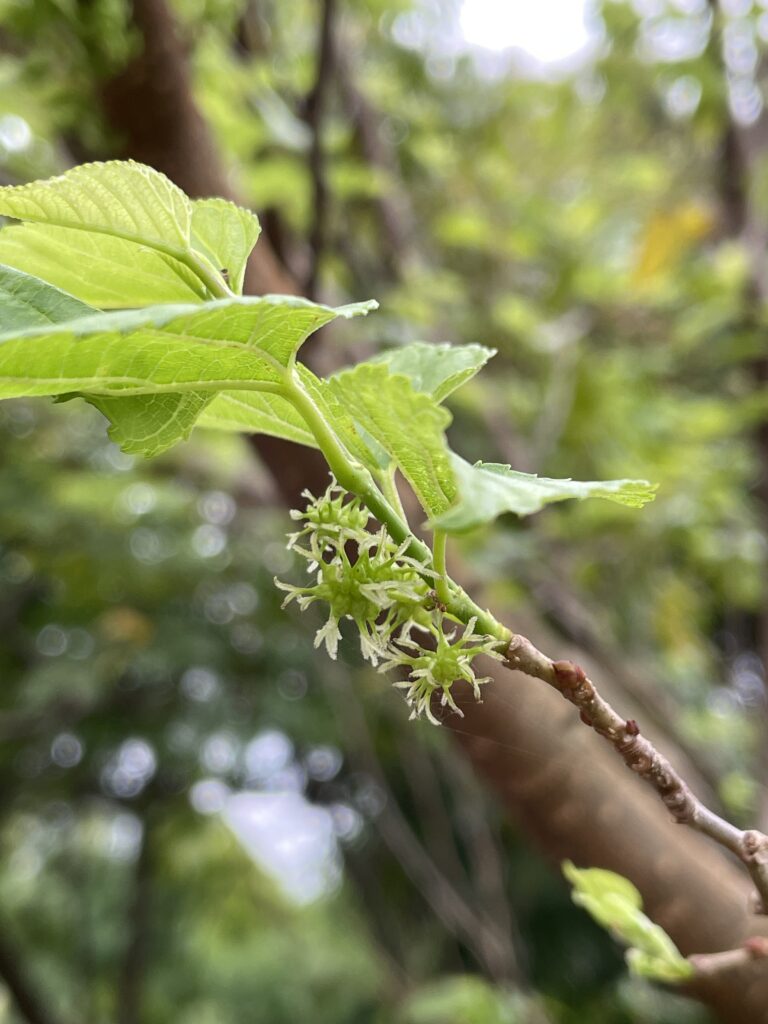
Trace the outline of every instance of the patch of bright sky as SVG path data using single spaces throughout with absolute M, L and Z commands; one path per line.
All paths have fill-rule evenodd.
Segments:
M 604 29 L 596 9 L 596 0 L 414 0 L 413 5 L 395 16 L 391 24 L 392 35 L 400 45 L 421 51 L 426 55 L 428 70 L 437 77 L 449 77 L 454 61 L 469 52 L 479 73 L 484 77 L 494 78 L 505 75 L 511 70 L 529 77 L 557 77 L 583 67 L 594 54 L 603 37 Z
M 327 809 L 308 803 L 299 792 L 283 792 L 270 793 L 241 793 L 231 796 L 225 806 L 224 819 L 253 858 L 276 879 L 287 896 L 300 905 L 309 903 L 333 891 L 341 880 L 341 862 L 335 835 L 333 818 Z
M 247 789 L 235 792 L 216 774 L 232 769 L 232 760 L 228 754 L 226 734 L 216 734 L 204 745 L 202 762 L 213 775 L 197 782 L 189 793 L 192 806 L 201 814 L 220 815 L 248 853 L 278 884 L 286 896 L 298 904 L 306 904 L 330 894 L 339 886 L 342 875 L 342 860 L 339 843 L 354 838 L 363 825 L 359 813 L 346 803 L 323 806 L 311 803 L 303 796 L 307 773 L 314 779 L 330 780 L 341 767 L 341 754 L 332 747 L 316 747 L 308 753 L 303 763 L 298 762 L 291 739 L 279 730 L 269 729 L 257 734 L 242 752 Z
M 593 38 L 587 19 L 586 0 L 493 0 L 463 0 L 459 16 L 460 27 L 467 43 L 495 52 L 510 48 L 520 49 L 537 61 L 545 64 L 564 61 L 585 50 Z

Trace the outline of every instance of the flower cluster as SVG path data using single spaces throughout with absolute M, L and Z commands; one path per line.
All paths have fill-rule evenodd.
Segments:
M 469 682 L 479 700 L 479 686 L 488 680 L 476 678 L 471 661 L 481 652 L 500 659 L 495 638 L 473 632 L 477 620 L 471 619 L 460 636 L 444 628 L 445 615 L 436 602 L 432 588 L 436 574 L 430 567 L 406 553 L 408 543 L 397 545 L 383 526 L 376 532 L 369 531 L 370 515 L 359 500 L 339 488 L 334 481 L 319 499 L 305 492 L 309 504 L 304 511 L 291 511 L 291 516 L 301 527 L 289 537 L 289 547 L 306 560 L 311 582 L 301 587 L 275 580 L 278 587 L 287 592 L 283 607 L 295 600 L 302 610 L 319 601 L 328 608 L 328 618 L 316 634 L 315 647 L 324 644 L 330 657 L 336 658 L 342 619 L 351 619 L 358 629 L 362 656 L 383 672 L 402 666 L 408 670 L 408 680 L 393 685 L 407 691 L 405 696 L 414 717 L 423 715 L 436 724 L 430 700 L 438 693 L 442 704 L 461 714 L 450 693 L 453 682 L 461 678 Z
M 440 615 L 430 630 L 434 638 L 434 649 L 425 649 L 409 637 L 400 637 L 395 645 L 391 646 L 380 670 L 385 671 L 401 666 L 408 667 L 408 679 L 396 682 L 394 687 L 406 690 L 405 699 L 411 710 L 411 719 L 424 715 L 434 724 L 439 724 L 431 709 L 433 697 L 439 693 L 441 706 L 447 706 L 463 717 L 451 694 L 451 686 L 460 678 L 471 684 L 476 700 L 480 700 L 480 685 L 490 681 L 490 677 L 476 677 L 472 664 L 475 657 L 481 653 L 500 661 L 504 658 L 498 651 L 498 640 L 488 635 L 475 633 L 476 618 L 470 618 L 461 636 L 457 638 L 457 630 L 444 631 L 444 616 Z
M 301 494 L 309 502 L 304 510 L 290 510 L 290 518 L 304 525 L 299 530 L 288 537 L 288 548 L 295 548 L 304 538 L 308 541 L 313 559 L 319 563 L 326 549 L 356 538 L 366 530 L 371 517 L 358 498 L 353 498 L 332 482 L 322 497 L 316 499 L 307 489 Z

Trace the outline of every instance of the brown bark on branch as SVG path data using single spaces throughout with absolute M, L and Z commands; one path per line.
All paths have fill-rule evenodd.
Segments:
M 484 670 L 497 676 L 484 690 L 483 704 L 476 703 L 468 687 L 458 686 L 457 697 L 465 714 L 463 721 L 453 716 L 443 720 L 476 768 L 488 781 L 525 834 L 556 864 L 567 858 L 583 866 L 603 867 L 628 877 L 642 893 L 647 914 L 668 932 L 684 955 L 733 948 L 755 934 L 768 934 L 768 922 L 749 913 L 749 882 L 736 865 L 728 862 L 713 844 L 690 830 L 674 828 L 659 812 L 658 798 L 629 773 L 617 773 L 614 752 L 596 742 L 557 693 L 529 677 L 517 673 L 513 700 L 502 667 L 490 661 Z M 768 971 L 763 964 L 753 964 L 718 978 L 698 982 L 691 988 L 695 996 L 712 1007 L 727 1024 L 768 1024 Z
M 564 579 L 551 577 L 545 568 L 541 574 L 537 571 L 525 575 L 520 581 L 533 596 L 544 621 L 553 629 L 559 647 L 564 640 L 586 652 L 599 669 L 600 678 L 609 677 L 618 692 L 612 699 L 615 703 L 620 700 L 623 707 L 632 704 L 630 715 L 663 734 L 665 749 L 671 749 L 670 743 L 685 755 L 685 762 L 679 766 L 688 782 L 710 806 L 718 806 L 719 767 L 706 746 L 691 741 L 675 720 L 680 713 L 680 706 L 658 675 L 658 670 L 634 659 L 629 664 L 618 646 L 606 635 L 604 623 L 593 614 L 583 594 L 572 590 Z
M 755 937 L 745 941 L 741 948 L 712 954 L 705 954 L 695 955 L 689 958 L 690 962 L 700 979 L 713 978 L 723 973 L 742 968 L 750 964 L 754 961 L 768 958 L 768 939 L 761 937 Z
M 610 743 L 628 767 L 655 790 L 677 823 L 687 825 L 734 853 L 744 863 L 752 878 L 759 897 L 754 909 L 763 914 L 768 913 L 768 837 L 755 830 L 742 831 L 703 805 L 672 765 L 641 732 L 636 720 L 622 718 L 598 692 L 594 684 L 579 665 L 567 660 L 552 660 L 541 652 L 525 637 L 516 634 L 510 643 L 507 655 L 507 665 L 547 683 L 578 708 L 581 721 Z

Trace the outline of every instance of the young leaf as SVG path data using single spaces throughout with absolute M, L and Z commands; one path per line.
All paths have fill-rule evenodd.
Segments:
M 203 411 L 198 421 L 199 426 L 229 431 L 266 434 L 311 447 L 316 447 L 315 439 L 292 404 L 279 395 L 264 392 L 229 391 L 219 393 Z
M 668 934 L 642 912 L 642 895 L 629 880 L 613 872 L 602 869 L 577 869 L 570 860 L 562 864 L 564 874 L 573 887 L 572 898 L 577 905 L 583 907 L 594 919 L 628 947 L 627 962 L 633 972 L 661 981 L 681 981 L 693 976 L 693 967 L 680 953 Z
M 580 499 L 599 497 L 630 507 L 638 508 L 654 499 L 656 486 L 646 481 L 625 479 L 608 481 L 587 482 L 549 479 L 515 471 L 506 465 L 487 463 L 470 464 L 456 455 L 452 455 L 452 463 L 461 497 L 457 503 L 446 512 L 433 518 L 432 526 L 451 532 L 462 532 L 487 522 L 506 512 L 512 512 L 522 516 L 537 512 L 547 504 L 573 498 Z
M 599 902 L 605 898 L 615 898 L 632 909 L 642 909 L 642 894 L 630 880 L 612 871 L 597 868 L 579 869 L 570 861 L 564 861 L 562 865 L 563 873 L 574 889 L 573 897 L 575 901 L 587 899 Z
M 22 331 L 26 329 L 65 322 L 94 312 L 91 308 L 72 296 L 36 278 L 9 267 L 0 265 L 0 331 Z
M 441 402 L 459 387 L 470 379 L 496 354 L 495 350 L 474 344 L 459 346 L 444 344 L 437 345 L 417 342 L 404 346 L 386 350 L 373 358 L 370 363 L 385 363 L 392 374 L 402 374 L 409 378 L 415 391 L 430 394 L 437 402 Z
M 392 375 L 385 364 L 363 363 L 329 380 L 329 389 L 361 430 L 363 441 L 369 436 L 397 466 L 413 488 L 422 506 L 430 517 L 437 517 L 451 506 L 457 493 L 444 431 L 452 420 L 449 412 L 441 408 L 429 395 L 416 392 L 408 378 L 402 375 Z M 367 467 L 375 471 L 385 468 L 379 455 L 376 465 Z
M 281 385 L 300 345 L 313 331 L 337 317 L 365 313 L 373 306 L 365 303 L 334 309 L 291 297 L 267 296 L 253 299 L 226 299 L 199 306 L 161 306 L 138 311 L 96 314 L 69 322 L 64 327 L 5 332 L 0 335 L 0 398 L 28 395 L 55 395 L 76 392 L 119 398 L 132 394 L 228 390 L 238 386 Z M 157 409 L 152 406 L 150 417 L 155 424 Z M 130 417 L 135 422 L 136 406 L 131 406 Z
M 95 263 L 89 270 L 97 272 L 102 259 L 110 275 L 110 307 L 147 304 L 159 298 L 155 290 L 136 301 L 137 289 L 128 272 L 118 273 L 119 262 L 135 263 L 153 254 L 155 267 L 162 265 L 161 299 L 188 298 L 191 272 L 193 294 L 202 288 L 203 297 L 227 294 L 226 276 L 240 285 L 246 259 L 259 233 L 256 217 L 223 200 L 192 202 L 177 186 L 157 171 L 133 161 L 84 164 L 57 177 L 20 186 L 0 187 L 0 214 L 23 221 L 23 225 L 0 233 L 0 259 L 12 260 L 15 249 L 18 265 L 42 275 L 55 270 L 54 251 L 61 261 L 71 262 L 81 247 Z M 46 241 L 47 231 L 54 231 L 55 250 Z M 174 274 L 182 279 L 174 291 Z
M 679 954 L 672 957 L 661 957 L 652 955 L 634 947 L 626 950 L 625 959 L 631 973 L 637 976 L 660 982 L 671 984 L 683 982 L 691 979 L 695 973 L 693 965 Z

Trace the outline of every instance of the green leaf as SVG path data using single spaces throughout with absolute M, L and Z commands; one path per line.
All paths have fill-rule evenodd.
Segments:
M 316 442 L 301 416 L 290 402 L 278 395 L 263 392 L 229 391 L 219 393 L 203 411 L 198 421 L 199 426 L 229 431 L 266 434 L 315 448 Z
M 152 457 L 166 450 L 189 436 L 203 411 L 215 396 L 207 393 L 190 392 L 183 394 L 166 393 L 146 396 L 117 397 L 86 395 L 82 396 L 110 421 L 109 436 L 124 452 Z
M 214 198 L 192 201 L 192 243 L 195 249 L 205 254 L 220 272 L 225 270 L 230 287 L 237 294 L 242 294 L 244 274 L 248 258 L 257 241 L 261 230 L 258 218 L 251 212 L 223 199 Z
M 278 394 L 240 390 L 219 392 L 201 414 L 197 424 L 202 427 L 230 431 L 269 435 L 310 447 L 317 447 L 316 441 L 302 417 L 292 403 Z M 303 387 L 350 454 L 363 464 L 369 467 L 376 464 L 374 457 L 360 436 L 351 417 L 330 389 L 327 381 L 316 377 L 304 364 L 297 364 L 296 371 Z
M 72 296 L 36 278 L 9 267 L 0 265 L 0 324 L 3 331 L 14 331 L 59 323 L 75 319 L 93 312 L 91 308 Z
M 109 399 L 98 404 L 112 420 L 117 437 L 133 450 L 141 450 L 145 439 L 152 439 L 148 450 L 155 451 L 187 435 L 205 403 L 190 398 L 190 393 L 202 390 L 206 401 L 208 393 L 238 387 L 281 386 L 301 344 L 311 333 L 337 317 L 364 314 L 376 304 L 364 303 L 335 309 L 292 297 L 266 296 L 262 298 L 221 300 L 201 306 L 162 306 L 139 311 L 96 314 L 72 321 L 57 329 L 41 328 L 0 334 L 0 397 L 78 393 Z M 128 396 L 137 394 L 153 400 L 123 403 Z M 158 403 L 153 396 L 170 393 L 173 399 Z
M 680 953 L 668 934 L 642 912 L 642 895 L 629 880 L 613 872 L 602 869 L 577 869 L 569 860 L 562 865 L 564 874 L 573 887 L 573 902 L 585 909 L 594 919 L 628 947 L 627 960 L 632 972 L 661 981 L 680 981 L 692 976 L 692 966 Z
M 627 878 L 609 870 L 596 868 L 579 869 L 570 861 L 564 861 L 562 865 L 563 874 L 575 890 L 574 895 L 599 901 L 604 897 L 615 897 L 635 909 L 642 909 L 642 895 L 635 885 Z
M 224 394 L 230 425 L 235 408 L 242 421 L 248 413 L 250 423 L 241 422 L 239 428 L 273 435 L 301 443 L 315 444 L 299 415 L 289 403 L 276 394 L 246 390 L 231 392 L 191 392 L 180 394 L 141 395 L 127 398 L 86 396 L 111 422 L 110 437 L 127 452 L 153 456 L 188 437 L 201 414 Z M 314 305 L 304 300 L 281 296 L 266 296 L 262 299 L 239 299 L 240 305 L 249 306 L 252 315 L 260 305 L 264 310 L 254 317 L 248 343 L 276 355 L 285 368 L 292 362 L 300 345 L 311 332 L 338 316 L 347 317 L 367 313 L 376 303 L 362 303 L 335 309 Z M 206 425 L 233 429 L 222 424 L 220 410 Z M 299 366 L 309 377 L 313 376 L 305 367 Z M 272 411 L 268 420 L 263 413 Z M 260 408 L 262 417 L 255 420 Z
M 185 266 L 161 253 L 109 235 L 39 224 L 10 225 L 0 230 L 0 260 L 31 274 L 35 275 L 101 309 L 121 309 L 175 302 L 202 302 L 206 297 L 206 289 L 197 276 Z
M 417 988 L 407 996 L 397 1017 L 398 1024 L 521 1024 L 524 1020 L 536 1019 L 536 1013 L 527 1013 L 523 997 L 504 988 L 498 988 L 476 975 L 442 976 L 438 981 Z
M 680 955 L 672 960 L 650 955 L 636 948 L 626 950 L 625 958 L 630 971 L 634 975 L 656 981 L 672 984 L 687 981 L 694 976 L 695 970 L 692 964 Z
M 452 420 L 449 412 L 439 406 L 430 395 L 417 392 L 408 378 L 402 375 L 392 375 L 385 364 L 363 363 L 329 380 L 328 389 L 352 418 L 364 441 L 371 438 L 397 466 L 411 485 L 422 506 L 430 517 L 438 516 L 451 506 L 457 493 L 444 431 Z M 376 463 L 367 467 L 376 472 L 386 468 L 379 453 L 375 451 Z
M 506 465 L 487 463 L 470 464 L 456 455 L 452 455 L 452 463 L 461 497 L 457 503 L 445 513 L 434 518 L 432 525 L 450 532 L 462 532 L 487 522 L 506 512 L 512 512 L 524 517 L 538 511 L 548 504 L 574 498 L 581 500 L 594 497 L 602 498 L 633 508 L 639 508 L 655 498 L 656 486 L 646 481 L 625 479 L 608 481 L 587 482 L 549 479 L 515 471 Z
M 0 214 L 21 220 L 105 233 L 160 249 L 187 249 L 190 238 L 192 215 L 191 203 L 185 194 L 164 175 L 146 166 L 130 161 L 82 164 L 59 176 L 18 186 L 0 187 Z
M 477 345 L 456 346 L 415 343 L 385 353 L 338 374 L 333 379 L 342 381 L 337 387 L 317 378 L 305 367 L 299 368 L 302 382 L 351 454 L 373 471 L 384 469 L 392 462 L 390 456 L 364 426 L 355 423 L 346 408 L 349 396 L 346 389 L 355 390 L 357 377 L 344 375 L 361 374 L 364 366 L 386 366 L 390 374 L 399 373 L 409 377 L 415 390 L 429 392 L 439 401 L 479 370 L 494 352 Z M 249 393 L 238 391 L 219 394 L 200 416 L 200 425 L 219 429 L 267 434 L 310 446 L 316 446 L 314 438 L 293 406 L 280 396 L 263 393 Z M 339 386 L 345 390 L 342 396 L 338 390 Z
M 374 357 L 370 363 L 385 363 L 392 374 L 402 374 L 409 378 L 415 391 L 430 394 L 437 402 L 441 402 L 460 386 L 470 379 L 496 354 L 495 350 L 473 344 L 461 346 L 446 344 L 433 345 L 421 342 L 415 342 L 402 347 L 387 350 Z
M 0 259 L 71 289 L 74 276 L 81 279 L 76 294 L 110 308 L 207 297 L 225 291 L 224 276 L 228 276 L 236 290 L 241 287 L 246 259 L 258 236 L 258 221 L 253 215 L 224 200 L 204 200 L 193 203 L 177 186 L 157 171 L 132 161 L 84 164 L 57 177 L 20 186 L 0 187 L 0 214 L 24 222 L 0 232 Z M 103 269 L 106 281 L 98 281 Z M 152 286 L 152 276 L 160 279 Z

